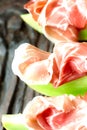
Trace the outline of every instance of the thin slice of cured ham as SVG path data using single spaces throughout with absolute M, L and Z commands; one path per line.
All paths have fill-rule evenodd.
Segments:
M 83 76 L 87 75 L 87 50 L 86 52 L 87 48 L 87 43 L 69 42 L 71 43 L 62 43 L 55 46 L 53 52 L 55 54 L 55 58 L 57 66 L 59 72 L 58 79 L 56 83 L 57 83 L 56 86 L 58 86 L 59 85 L 75 79 L 77 79 Z
M 33 129 L 31 130 L 87 130 L 87 98 L 78 96 L 79 97 L 75 97 L 71 95 L 61 95 L 63 96 L 51 97 L 46 97 L 38 96 L 33 99 L 33 100 L 28 103 L 24 110 L 23 114 L 25 118 L 25 121 L 28 127 L 31 128 Z
M 14 58 L 12 64 L 12 69 L 14 73 L 15 74 L 20 77 L 20 79 L 27 83 L 28 84 L 48 84 L 50 81 L 52 77 L 53 71 L 52 67 L 53 65 L 53 58 L 54 58 L 52 54 L 50 57 L 50 53 L 39 49 L 38 48 L 31 45 L 32 44 L 25 43 L 23 44 L 21 44 L 15 51 Z
M 29 85 L 30 84 L 46 84 L 51 83 L 56 87 L 57 87 L 65 83 L 79 78 L 83 76 L 87 75 L 87 43 L 81 43 L 75 42 L 65 43 L 66 42 L 59 44 L 55 45 L 54 50 L 53 48 L 53 53 L 46 52 L 35 47 L 30 44 L 26 43 L 21 45 L 16 49 L 12 65 L 12 69 L 14 73 L 15 74 L 19 76 L 23 81 Z
M 52 0 L 38 0 L 34 1 L 32 0 L 26 4 L 25 5 L 24 7 L 31 13 L 33 18 L 42 26 L 43 30 L 44 33 L 46 37 L 50 40 L 55 43 L 58 43 L 60 41 L 77 41 L 78 39 L 78 31 L 86 26 L 87 22 L 87 1 L 85 0 Z

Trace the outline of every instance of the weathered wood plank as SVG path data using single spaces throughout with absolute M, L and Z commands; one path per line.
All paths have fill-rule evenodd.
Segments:
M 22 111 L 22 113 L 24 109 L 27 104 L 31 99 L 32 101 L 32 99 L 34 96 L 34 91 L 30 88 L 27 86 L 26 85 L 25 93 L 23 98 L 23 102 Z
M 12 113 L 16 114 L 21 112 L 22 110 L 23 103 L 24 101 L 23 102 L 24 98 L 23 100 L 24 97 L 26 85 L 20 80 L 18 78 L 18 82 L 17 82 L 15 90 L 12 98 L 11 101 L 9 108 L 8 113 L 12 114 Z
M 2 80 L 3 74 L 4 69 L 3 71 L 4 68 L 4 65 L 6 52 L 6 49 L 4 45 L 3 40 L 4 39 L 0 38 L 0 80 Z
M 38 46 L 41 50 L 42 48 L 43 50 L 48 51 L 49 46 L 49 42 L 45 37 L 44 35 L 40 35 L 39 40 L 38 38 L 37 48 Z
M 2 113 L 3 114 L 7 113 L 11 100 L 12 96 L 14 92 L 17 80 L 17 77 L 12 73 L 11 66 L 12 61 L 13 57 L 14 47 L 13 47 L 9 49 L 7 60 L 6 69 L 5 67 L 6 70 L 5 77 L 3 81 L 3 87 L 1 95 L 1 100 L 2 98 L 0 108 L 0 122 L 1 120 Z

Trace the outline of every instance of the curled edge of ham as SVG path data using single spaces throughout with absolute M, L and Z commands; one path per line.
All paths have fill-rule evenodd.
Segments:
M 76 97 L 72 95 L 63 95 L 55 97 L 50 97 L 36 96 L 33 100 L 28 103 L 23 112 L 23 113 L 25 120 L 26 123 L 29 128 L 31 128 L 31 130 L 87 130 L 87 94 L 84 96 L 78 96 Z
M 52 61 L 54 57 L 52 54 L 50 58 L 50 53 L 39 49 L 38 48 L 31 45 L 32 44 L 25 43 L 23 44 L 21 44 L 15 51 L 14 58 L 12 63 L 12 67 L 13 73 L 19 77 L 21 77 L 19 78 L 25 82 L 25 83 L 30 84 L 48 84 L 50 81 L 52 77 L 53 70 L 52 69 L 53 63 Z

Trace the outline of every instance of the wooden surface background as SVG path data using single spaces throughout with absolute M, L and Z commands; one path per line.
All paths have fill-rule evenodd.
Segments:
M 3 130 L 2 123 L 1 125 L 1 120 L 2 114 L 7 114 L 5 113 L 12 114 L 16 114 L 23 111 L 24 108 L 28 101 L 29 102 L 34 97 L 40 94 L 34 91 L 26 85 L 17 77 L 13 74 L 11 67 L 12 62 L 14 54 L 14 50 L 21 44 L 26 42 L 36 46 L 44 50 L 49 51 L 51 52 L 53 47 L 53 46 L 45 37 L 34 30 L 26 24 L 23 21 L 20 17 L 20 14 L 24 13 L 28 13 L 23 9 L 24 2 L 25 3 L 29 0 L 0 0 L 0 130 Z

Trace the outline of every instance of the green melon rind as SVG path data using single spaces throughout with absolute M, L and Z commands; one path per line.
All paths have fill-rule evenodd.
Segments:
M 9 115 L 11 114 L 5 114 L 7 115 L 2 115 L 2 123 L 3 127 L 7 130 L 29 130 L 29 128 L 25 125 L 23 117 L 23 114 L 15 114 Z
M 64 84 L 56 88 L 51 84 L 43 85 L 31 85 L 29 84 L 27 85 L 36 91 L 44 95 L 49 96 L 57 96 L 65 94 L 71 94 L 76 96 L 77 95 L 84 95 L 87 91 L 87 76 L 85 76 L 76 80 L 74 80 L 70 82 Z

